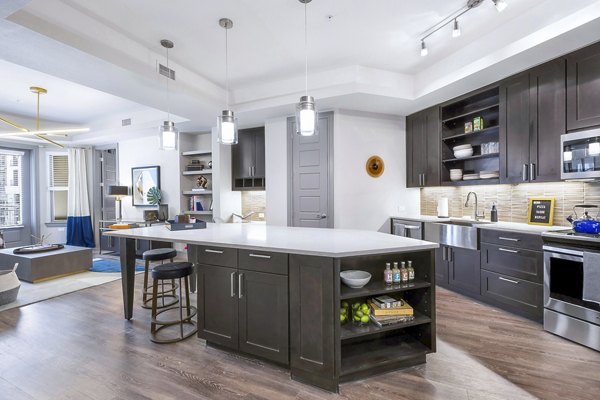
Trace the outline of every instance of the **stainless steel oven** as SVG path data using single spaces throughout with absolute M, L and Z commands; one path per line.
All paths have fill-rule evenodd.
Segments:
M 584 250 L 575 247 L 551 246 L 544 245 L 544 329 L 551 332 L 600 351 L 600 304 L 583 300 L 583 282 Z M 593 267 L 600 268 L 600 264 Z
M 561 160 L 562 164 L 561 169 L 561 179 L 585 179 L 600 180 L 600 129 L 593 129 L 584 131 L 566 134 L 561 135 Z

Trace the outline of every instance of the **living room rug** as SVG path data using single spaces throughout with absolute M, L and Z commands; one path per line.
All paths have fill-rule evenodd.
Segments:
M 120 273 L 121 271 L 120 260 L 111 259 L 93 258 L 93 264 L 89 271 L 94 272 L 109 273 L 113 273 L 115 272 Z M 144 266 L 137 263 L 135 269 L 137 272 L 144 271 Z

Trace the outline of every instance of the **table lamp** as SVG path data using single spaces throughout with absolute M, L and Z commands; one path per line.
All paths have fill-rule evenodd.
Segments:
M 116 196 L 116 201 L 115 199 L 116 206 L 118 203 L 117 211 L 116 220 L 121 221 L 122 217 L 121 200 L 121 196 L 128 196 L 129 194 L 129 187 L 127 186 L 109 186 L 108 189 L 108 193 L 106 193 L 110 196 Z

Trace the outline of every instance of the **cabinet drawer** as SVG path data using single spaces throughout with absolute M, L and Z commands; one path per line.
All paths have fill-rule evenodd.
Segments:
M 510 311 L 538 320 L 542 320 L 543 306 L 543 286 L 516 278 L 506 276 L 492 272 L 481 270 L 481 293 L 484 299 L 488 300 L 493 304 L 498 304 Z
M 525 248 L 536 251 L 542 251 L 543 242 L 540 234 L 531 234 L 519 232 L 505 231 L 488 229 L 480 229 L 480 242 L 499 244 L 504 246 L 508 246 L 520 248 Z
M 261 272 L 271 273 L 283 275 L 288 275 L 288 253 L 282 253 L 268 252 L 256 250 L 239 250 L 239 267 L 247 270 Z
M 536 251 L 525 249 L 506 246 L 500 246 L 492 244 L 481 243 L 481 268 L 491 271 L 541 284 L 543 281 L 543 253 Z
M 199 263 L 206 264 L 230 267 L 237 267 L 238 263 L 238 258 L 237 249 L 212 246 L 198 246 L 198 250 L 197 255 Z

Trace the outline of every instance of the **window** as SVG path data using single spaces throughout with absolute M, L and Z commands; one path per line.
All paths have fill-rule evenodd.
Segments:
M 68 154 L 57 153 L 55 154 L 49 154 L 49 182 L 50 204 L 50 212 L 51 222 L 66 222 L 67 218 L 68 188 Z
M 23 214 L 22 195 L 23 191 L 22 182 L 22 175 L 23 171 L 22 167 L 24 152 L 0 149 L 0 227 L 20 226 L 23 222 Z

